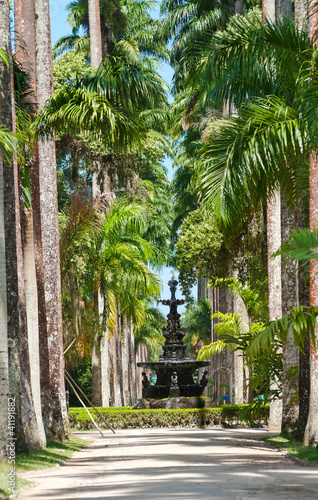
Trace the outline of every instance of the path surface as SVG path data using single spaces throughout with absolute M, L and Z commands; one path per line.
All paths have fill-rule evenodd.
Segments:
M 237 500 L 310 499 L 318 499 L 318 468 L 305 467 L 296 465 L 281 452 L 271 449 L 257 440 L 266 435 L 266 431 L 246 429 L 212 429 L 150 429 L 117 431 L 115 435 L 107 432 L 104 439 L 96 432 L 77 433 L 78 436 L 96 440 L 83 450 L 75 453 L 73 457 L 54 469 L 29 473 L 23 476 L 28 479 L 36 481 L 36 485 L 20 492 L 15 498 L 19 500 L 93 499 L 184 500 L 220 500 L 233 499 Z

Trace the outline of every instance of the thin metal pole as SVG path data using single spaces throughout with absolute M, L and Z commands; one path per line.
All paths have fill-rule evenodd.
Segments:
M 104 436 L 101 430 L 97 424 L 94 420 L 91 414 L 88 409 L 85 405 L 78 394 L 73 385 L 70 381 L 66 375 L 65 376 L 65 377 L 72 388 L 75 394 L 85 409 L 93 423 L 100 433 L 103 438 Z
M 97 409 L 91 402 L 87 397 L 82 390 L 73 379 L 67 371 L 65 368 L 65 376 L 67 376 L 77 388 L 81 393 L 89 404 L 90 405 L 91 405 L 96 412 L 103 421 L 108 428 L 115 434 L 115 432 L 112 427 L 108 424 L 100 413 Z

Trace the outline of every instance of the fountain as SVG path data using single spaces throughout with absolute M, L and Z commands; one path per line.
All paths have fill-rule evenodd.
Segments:
M 186 356 L 183 338 L 185 334 L 185 329 L 180 327 L 180 319 L 181 315 L 177 313 L 177 307 L 184 304 L 185 300 L 177 300 L 175 294 L 178 282 L 173 275 L 172 278 L 168 283 L 171 291 L 171 299 L 159 301 L 164 305 L 170 306 L 170 310 L 167 316 L 168 320 L 167 327 L 163 329 L 163 335 L 166 339 L 163 348 L 163 352 L 160 357 L 158 362 L 144 362 L 136 364 L 140 367 L 149 368 L 157 374 L 157 379 L 155 385 L 151 385 L 144 371 L 143 373 L 142 394 L 143 399 L 158 399 L 182 397 L 198 397 L 202 395 L 203 391 L 207 384 L 207 372 L 205 372 L 199 384 L 195 383 L 193 379 L 193 373 L 199 368 L 207 366 L 211 363 L 207 361 L 196 361 Z

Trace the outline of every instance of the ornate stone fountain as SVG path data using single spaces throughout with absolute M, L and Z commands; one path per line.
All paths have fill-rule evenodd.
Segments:
M 193 379 L 194 372 L 199 368 L 207 366 L 211 363 L 204 361 L 196 361 L 185 355 L 186 348 L 183 341 L 185 333 L 185 329 L 180 327 L 180 319 L 181 315 L 177 313 L 177 307 L 184 304 L 185 300 L 177 300 L 175 294 L 178 283 L 174 276 L 168 283 L 171 291 L 171 299 L 159 301 L 164 305 L 170 306 L 170 310 L 167 316 L 168 320 L 167 327 L 163 329 L 163 335 L 166 339 L 163 348 L 163 352 L 158 362 L 145 362 L 136 364 L 140 367 L 149 368 L 157 374 L 157 380 L 154 386 L 151 385 L 144 371 L 143 382 L 142 395 L 143 399 L 162 399 L 170 397 L 196 397 L 201 396 L 203 391 L 207 384 L 206 371 L 199 384 L 195 383 Z

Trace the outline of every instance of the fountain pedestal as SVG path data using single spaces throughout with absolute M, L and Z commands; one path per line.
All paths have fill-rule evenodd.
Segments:
M 137 366 L 150 369 L 157 374 L 157 380 L 154 386 L 150 385 L 145 373 L 143 373 L 143 382 L 142 395 L 143 399 L 162 399 L 170 397 L 198 397 L 202 395 L 203 391 L 207 384 L 206 372 L 203 376 L 199 384 L 195 383 L 193 377 L 194 372 L 199 368 L 208 366 L 210 363 L 206 361 L 196 361 L 185 355 L 186 348 L 183 341 L 185 333 L 185 329 L 180 327 L 180 319 L 181 315 L 177 312 L 178 305 L 183 305 L 185 301 L 176 299 L 175 294 L 178 283 L 174 276 L 168 283 L 171 291 L 171 299 L 159 301 L 164 305 L 170 306 L 170 310 L 167 316 L 168 320 L 167 327 L 163 329 L 163 335 L 166 339 L 163 348 L 163 352 L 158 362 L 149 362 L 137 363 Z

